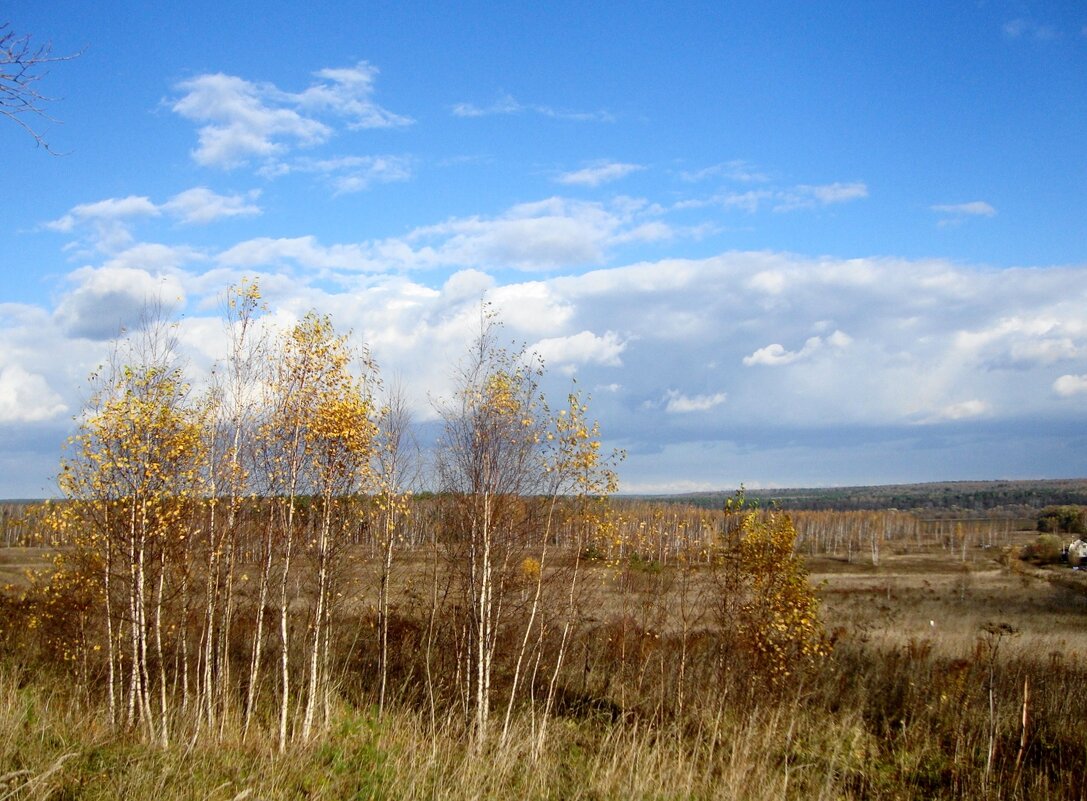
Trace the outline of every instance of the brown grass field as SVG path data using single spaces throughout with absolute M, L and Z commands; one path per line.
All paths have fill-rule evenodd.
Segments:
M 844 627 L 851 637 L 885 648 L 902 647 L 912 642 L 925 642 L 944 655 L 958 654 L 974 643 L 985 625 L 1007 623 L 1017 632 L 1005 646 L 1009 653 L 1058 655 L 1070 658 L 1087 656 L 1087 574 L 1075 573 L 1065 566 L 1042 570 L 1016 563 L 1012 571 L 1002 553 L 980 548 L 969 551 L 965 562 L 941 549 L 883 557 L 878 569 L 821 557 L 807 559 L 810 580 L 818 587 L 828 627 Z M 1024 545 L 1036 536 L 1027 531 L 1017 538 Z M 1051 579 L 1063 579 L 1063 586 Z
M 674 686 L 674 656 L 687 626 L 692 644 L 709 625 L 698 610 L 681 614 L 687 599 L 702 598 L 708 578 L 696 568 L 682 582 L 674 565 L 585 566 L 583 605 L 590 625 L 632 620 L 661 643 L 646 651 L 638 680 L 597 660 L 590 665 L 591 634 L 568 684 L 582 688 L 568 707 L 560 706 L 545 750 L 534 755 L 529 745 L 538 722 L 528 711 L 517 712 L 510 741 L 478 751 L 466 743 L 455 715 L 432 719 L 412 701 L 410 670 L 398 694 L 404 698 L 380 715 L 359 694 L 346 692 L 330 727 L 319 739 L 278 756 L 267 737 L 242 738 L 228 727 L 219 742 L 181 738 L 167 750 L 147 745 L 136 735 L 109 730 L 100 707 L 58 669 L 13 648 L 9 631 L 0 670 L 0 799 L 132 799 L 445 798 L 724 799 L 1087 798 L 1087 576 L 1060 565 L 1038 569 L 1016 559 L 1016 546 L 1031 542 L 1036 534 L 1020 530 L 999 546 L 950 550 L 935 543 L 887 546 L 875 567 L 862 557 L 806 556 L 809 578 L 822 603 L 822 620 L 835 646 L 830 655 L 771 690 L 749 677 L 692 665 L 687 702 L 679 712 L 653 700 Z M 0 547 L 0 583 L 14 592 L 28 583 L 27 570 L 48 569 L 54 552 L 48 548 Z M 375 601 L 376 567 L 360 549 L 351 568 L 352 607 L 362 628 Z M 405 557 L 393 570 L 393 606 L 407 608 L 425 591 L 425 560 Z

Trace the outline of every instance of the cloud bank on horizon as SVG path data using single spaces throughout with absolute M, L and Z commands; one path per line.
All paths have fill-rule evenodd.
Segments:
M 149 302 L 176 310 L 180 346 L 195 376 L 207 376 L 225 347 L 219 312 L 225 288 L 245 277 L 259 281 L 270 307 L 268 321 L 282 326 L 317 308 L 370 347 L 382 371 L 407 388 L 417 421 L 435 422 L 433 399 L 451 391 L 451 369 L 469 344 L 483 297 L 499 310 L 511 342 L 524 343 L 546 360 L 549 390 L 563 393 L 574 378 L 591 396 L 606 439 L 630 454 L 621 469 L 624 492 L 661 492 L 751 486 L 1087 475 L 1087 278 L 1082 221 L 1062 206 L 1087 199 L 1082 183 L 1056 184 L 1050 172 L 1086 166 L 1073 142 L 1044 155 L 1031 151 L 1029 180 L 997 154 L 952 168 L 958 144 L 934 143 L 915 183 L 882 140 L 867 138 L 855 154 L 803 146 L 805 141 L 888 124 L 877 116 L 848 120 L 842 104 L 876 91 L 854 76 L 837 106 L 804 117 L 806 93 L 829 91 L 789 65 L 752 62 L 750 80 L 773 65 L 781 94 L 793 95 L 807 133 L 768 147 L 759 138 L 787 121 L 739 120 L 706 102 L 689 123 L 688 153 L 660 143 L 679 124 L 666 89 L 630 94 L 622 54 L 604 53 L 612 88 L 529 79 L 530 58 L 512 55 L 502 81 L 472 73 L 443 92 L 393 73 L 411 59 L 389 51 L 332 60 L 314 48 L 271 70 L 257 43 L 220 65 L 211 51 L 198 61 L 143 72 L 103 114 L 137 131 L 151 125 L 161 135 L 123 148 L 90 132 L 61 166 L 6 129 L 0 136 L 28 198 L 12 215 L 0 252 L 10 290 L 0 297 L 0 498 L 50 495 L 62 441 L 80 410 L 88 373 L 104 362 L 120 329 L 137 327 Z M 1065 137 L 1059 126 L 1087 120 L 1087 86 L 1052 78 L 1087 63 L 1082 22 L 1056 13 L 1040 19 L 975 12 L 968 44 L 1049 85 L 1064 118 L 1037 104 L 1001 121 L 983 120 L 985 96 L 970 111 L 981 143 L 1033 125 L 1041 145 Z M 66 64 L 73 93 L 84 92 L 114 62 Z M 918 73 L 898 89 L 905 116 L 912 97 L 939 85 L 936 74 Z M 1062 234 L 1052 236 L 1018 195 L 1045 201 Z M 928 100 L 932 121 L 951 114 L 955 86 Z M 751 94 L 746 103 L 768 117 L 783 113 L 774 99 Z M 899 73 L 909 55 L 891 53 L 875 72 Z M 654 34 L 659 44 L 701 20 L 687 19 Z M 809 33 L 847 37 L 849 18 Z M 167 30 L 150 10 L 130 24 Z M 705 133 L 731 131 L 708 145 Z

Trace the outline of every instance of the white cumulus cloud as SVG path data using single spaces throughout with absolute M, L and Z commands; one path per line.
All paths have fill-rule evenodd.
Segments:
M 559 366 L 567 365 L 596 364 L 617 367 L 622 365 L 621 355 L 627 346 L 615 331 L 607 331 L 601 336 L 587 330 L 575 334 L 561 337 L 544 338 L 530 348 L 543 358 L 545 364 Z
M 774 211 L 789 211 L 843 203 L 868 197 L 868 188 L 864 182 L 836 183 L 821 185 L 800 185 L 779 193 L 775 199 Z
M 753 214 L 767 208 L 779 213 L 816 209 L 868 198 L 868 188 L 865 182 L 836 182 L 822 185 L 801 184 L 790 186 L 776 186 L 764 185 L 759 188 L 740 191 L 727 191 L 705 198 L 691 198 L 676 202 L 675 209 L 689 209 L 717 205 L 729 210 L 741 211 Z
M 303 267 L 310 268 L 354 271 L 375 269 L 379 267 L 372 259 L 369 251 L 365 246 L 357 244 L 337 244 L 328 246 L 322 245 L 312 236 L 285 238 L 260 237 L 239 243 L 217 255 L 217 261 L 223 266 L 248 268 L 255 267 L 272 267 L 292 261 Z
M 1087 394 L 1087 375 L 1066 374 L 1057 378 L 1053 384 L 1053 389 L 1056 394 L 1063 398 L 1069 397 L 1080 394 Z
M 837 330 L 825 338 L 818 336 L 814 336 L 807 339 L 803 347 L 797 351 L 789 351 L 779 343 L 775 343 L 759 348 L 742 360 L 745 366 L 782 366 L 808 358 L 825 346 L 829 346 L 835 349 L 842 349 L 849 345 L 853 339 L 840 330 Z
M 997 209 L 988 202 L 980 200 L 954 204 L 937 204 L 930 207 L 932 211 L 941 216 L 937 224 L 943 227 L 953 227 L 961 224 L 970 218 L 990 218 L 997 215 Z
M 240 267 L 268 265 L 293 261 L 303 266 L 352 271 L 424 270 L 442 268 L 545 270 L 602 264 L 612 249 L 630 241 L 652 241 L 673 236 L 675 232 L 655 218 L 657 210 L 621 198 L 607 204 L 555 198 L 517 205 L 494 217 L 451 218 L 443 222 L 416 228 L 401 237 L 321 246 L 313 236 L 283 238 L 261 237 L 239 243 L 219 253 L 218 260 L 223 266 Z
M 245 194 L 220 194 L 206 187 L 200 186 L 180 192 L 159 205 L 146 196 L 132 196 L 113 198 L 77 205 L 60 218 L 44 223 L 45 228 L 64 233 L 78 233 L 93 249 L 103 252 L 114 252 L 134 243 L 133 227 L 137 220 L 166 216 L 183 224 L 206 224 L 222 218 L 259 215 L 262 209 L 254 202 L 260 192 L 255 190 Z
M 218 255 L 220 265 L 239 267 L 268 265 L 293 261 L 303 266 L 352 271 L 425 270 L 443 268 L 545 270 L 601 264 L 612 249 L 630 241 L 652 241 L 673 236 L 673 231 L 659 221 L 645 219 L 656 212 L 620 203 L 605 204 L 566 200 L 558 197 L 531 203 L 520 204 L 495 217 L 454 218 L 412 230 L 404 236 L 365 242 L 320 245 L 313 236 L 285 238 L 261 237 L 236 244 Z
M 19 423 L 36 422 L 53 419 L 65 413 L 68 408 L 57 393 L 52 390 L 42 375 L 29 372 L 17 363 L 0 368 L 0 423 Z
M 991 410 L 991 405 L 985 401 L 977 399 L 971 399 L 965 401 L 949 404 L 943 407 L 934 415 L 926 419 L 926 423 L 967 420 L 985 415 Z
M 177 218 L 180 222 L 190 224 L 206 224 L 222 218 L 259 215 L 262 209 L 252 201 L 259 195 L 259 191 L 252 191 L 246 195 L 234 194 L 226 195 L 220 194 L 206 187 L 195 187 L 179 193 L 159 207 L 164 212 Z
M 290 173 L 312 173 L 322 175 L 337 195 L 364 191 L 374 185 L 407 181 L 413 175 L 413 163 L 411 157 L 392 155 L 378 156 L 345 156 L 323 159 L 299 158 L 290 163 L 279 162 L 259 171 L 267 177 L 277 177 Z
M 66 214 L 59 219 L 46 223 L 46 227 L 59 231 L 69 232 L 79 224 L 121 220 L 142 216 L 157 216 L 160 212 L 158 208 L 147 196 L 128 196 L 123 198 L 111 198 L 95 202 L 76 205 Z
M 611 248 L 633 239 L 645 241 L 668 237 L 672 232 L 664 225 L 646 225 L 657 213 L 656 209 L 621 198 L 607 204 L 553 197 L 541 201 L 519 204 L 496 217 L 455 218 L 442 223 L 418 228 L 399 240 L 388 240 L 373 249 L 384 250 L 383 256 L 401 260 L 404 267 L 430 268 L 444 266 L 493 267 L 526 270 L 550 270 L 599 264 L 603 262 Z
M 287 95 L 288 100 L 296 98 L 299 106 L 306 109 L 323 110 L 347 118 L 349 129 L 385 128 L 409 125 L 414 121 L 409 117 L 391 112 L 375 103 L 372 98 L 378 69 L 365 61 L 360 61 L 354 67 L 326 68 L 318 71 L 315 75 L 322 80 L 314 84 L 296 96 Z
M 85 231 L 90 246 L 106 252 L 127 246 L 133 241 L 130 222 L 137 217 L 156 217 L 162 212 L 147 196 L 132 196 L 112 198 L 90 203 L 78 204 L 62 217 L 44 224 L 46 228 L 64 233 L 71 233 L 77 230 Z
M 970 202 L 955 204 L 938 204 L 931 207 L 933 211 L 945 214 L 992 217 L 996 215 L 996 209 L 989 203 L 982 201 L 974 201 Z
M 170 107 L 179 115 L 201 125 L 198 131 L 198 145 L 191 155 L 199 164 L 227 169 L 237 167 L 255 158 L 264 161 L 277 159 L 296 147 L 310 147 L 327 141 L 334 135 L 334 128 L 318 116 L 344 118 L 348 128 L 382 128 L 407 125 L 413 120 L 384 109 L 373 100 L 375 69 L 364 61 L 352 67 L 325 69 L 316 73 L 317 80 L 300 93 L 287 92 L 269 83 L 260 83 L 221 73 L 202 74 L 178 83 L 175 88 L 182 94 Z
M 84 267 L 71 273 L 68 279 L 77 286 L 62 298 L 53 314 L 57 323 L 69 336 L 95 340 L 105 340 L 118 336 L 123 329 L 131 329 L 140 325 L 148 309 L 157 305 L 167 308 L 183 305 L 185 297 L 182 282 L 176 274 L 168 273 L 153 274 L 145 270 L 123 266 L 107 266 L 99 268 Z

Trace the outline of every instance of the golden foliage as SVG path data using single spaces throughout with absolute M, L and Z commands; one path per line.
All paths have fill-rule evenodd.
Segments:
M 799 668 L 828 653 L 829 644 L 819 617 L 819 602 L 800 558 L 795 552 L 797 533 L 788 514 L 777 511 L 766 513 L 751 510 L 739 512 L 739 519 L 728 523 L 713 560 L 717 597 L 718 622 L 753 662 L 758 672 L 771 683 L 783 681 Z

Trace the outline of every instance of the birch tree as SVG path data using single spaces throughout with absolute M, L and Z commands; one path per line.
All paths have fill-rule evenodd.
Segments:
M 458 375 L 455 398 L 440 411 L 445 424 L 437 455 L 440 484 L 449 505 L 443 536 L 450 559 L 449 566 L 465 616 L 459 622 L 459 690 L 466 721 L 473 739 L 481 745 L 488 733 L 495 651 L 502 619 L 508 570 L 524 542 L 518 538 L 525 515 L 525 499 L 539 492 L 545 472 L 537 450 L 540 440 L 538 378 L 540 370 L 520 353 L 511 353 L 497 343 L 498 326 L 492 314 L 484 309 L 480 333 Z
M 354 493 L 368 487 L 377 413 L 370 393 L 377 372 L 369 358 L 363 358 L 360 378 L 351 373 L 357 355 L 344 336 L 336 334 L 329 317 L 310 313 L 279 340 L 267 381 L 264 417 L 258 433 L 263 487 L 272 512 L 263 557 L 260 599 L 274 591 L 278 608 L 279 664 L 278 741 L 281 752 L 287 745 L 292 694 L 291 660 L 293 633 L 291 610 L 296 597 L 292 590 L 292 568 L 300 544 L 315 570 L 306 635 L 304 700 L 300 736 L 310 736 L 318 702 L 327 698 L 329 674 L 330 603 L 341 522 L 336 510 Z M 249 687 L 255 687 L 259 678 L 263 645 L 263 603 L 258 604 Z M 312 539 L 300 543 L 302 507 L 310 517 Z M 255 689 L 251 689 L 250 710 L 255 702 Z M 293 586 L 302 586 L 300 576 Z
M 479 748 L 488 736 L 497 663 L 501 661 L 509 672 L 509 693 L 501 731 L 502 742 L 508 737 L 511 713 L 522 687 L 532 687 L 539 673 L 549 626 L 557 626 L 557 642 L 546 684 L 543 721 L 551 711 L 568 643 L 578 617 L 580 552 L 603 520 L 600 504 L 616 487 L 611 458 L 602 457 L 598 426 L 587 421 L 588 407 L 577 392 L 569 395 L 567 406 L 552 416 L 539 388 L 544 366 L 533 355 L 504 348 L 497 342 L 500 329 L 493 315 L 484 307 L 479 335 L 458 375 L 455 399 L 441 410 L 445 427 L 438 449 L 439 476 L 447 505 L 443 535 L 462 616 L 458 624 L 460 696 L 468 728 Z M 567 547 L 573 556 L 569 567 L 561 571 L 549 567 L 549 551 L 557 545 L 559 530 L 569 527 L 575 532 Z M 547 725 L 542 723 L 536 743 L 542 747 Z M 504 636 L 510 648 L 506 654 L 497 653 Z
M 71 455 L 63 461 L 59 483 L 64 496 L 75 502 L 66 506 L 72 529 L 81 533 L 76 547 L 96 554 L 104 615 L 111 717 L 132 726 L 145 726 L 149 737 L 165 746 L 169 740 L 164 607 L 176 563 L 187 558 L 191 532 L 185 527 L 186 513 L 197 500 L 203 456 L 203 420 L 198 408 L 189 403 L 189 387 L 176 360 L 171 332 L 164 324 L 151 323 L 119 346 L 108 368 L 94 378 L 96 386 L 71 447 Z
M 252 502 L 251 476 L 253 453 L 253 435 L 257 412 L 258 371 L 264 354 L 264 340 L 258 326 L 261 296 L 257 282 L 244 280 L 227 291 L 225 298 L 224 321 L 228 353 L 214 373 L 210 396 L 210 424 L 206 431 L 208 456 L 205 489 L 208 500 L 206 543 L 204 609 L 198 669 L 202 717 L 209 727 L 215 727 L 219 716 L 227 705 L 232 685 L 230 647 L 236 600 L 235 594 L 238 568 L 238 529 L 245 504 Z
M 378 709 L 381 714 L 385 707 L 389 668 L 389 646 L 390 584 L 392 576 L 394 553 L 404 524 L 411 516 L 411 487 L 416 483 L 419 465 L 418 448 L 412 437 L 412 420 L 403 388 L 397 383 L 391 389 L 382 415 L 376 449 L 376 524 L 374 528 L 379 546 L 380 566 L 378 596 Z

